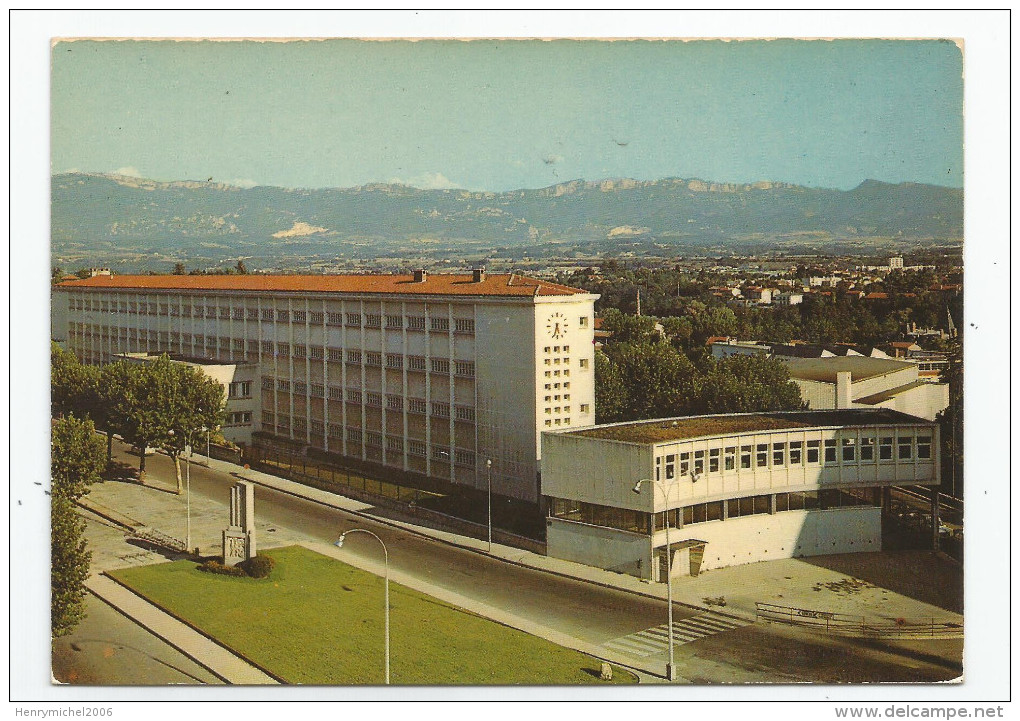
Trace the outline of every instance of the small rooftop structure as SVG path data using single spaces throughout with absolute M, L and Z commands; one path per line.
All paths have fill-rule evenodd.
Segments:
M 860 356 L 835 356 L 823 358 L 791 358 L 785 362 L 792 379 L 810 380 L 829 383 L 836 383 L 837 373 L 850 372 L 855 381 L 865 380 L 904 370 L 912 365 L 904 361 Z

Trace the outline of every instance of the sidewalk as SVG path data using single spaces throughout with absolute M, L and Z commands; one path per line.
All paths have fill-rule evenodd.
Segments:
M 256 685 L 277 684 L 276 680 L 200 633 L 156 607 L 107 576 L 93 575 L 85 582 L 89 591 L 193 660 L 227 683 L 241 685 Z
M 962 622 L 962 575 L 953 561 L 927 551 L 908 551 L 849 554 L 773 561 L 713 570 L 696 577 L 673 578 L 673 602 L 695 609 L 749 621 L 756 620 L 756 602 L 864 616 L 871 622 L 888 622 L 898 618 Z M 493 542 L 491 549 L 486 541 L 423 526 L 409 519 L 403 520 L 392 518 L 400 512 L 387 507 L 384 514 L 374 512 L 375 506 L 276 476 L 215 459 L 207 459 L 210 467 L 238 478 L 424 536 L 508 562 L 591 583 L 663 600 L 667 598 L 666 584 L 646 582 L 631 576 L 546 556 Z M 959 589 L 952 588 L 948 593 L 959 597 L 944 599 L 930 589 L 934 578 L 944 585 L 959 582 Z

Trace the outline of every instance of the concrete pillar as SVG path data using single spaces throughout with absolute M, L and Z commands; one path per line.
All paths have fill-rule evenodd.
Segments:
M 844 409 L 851 408 L 852 404 L 852 374 L 848 371 L 841 371 L 836 373 L 836 388 L 835 409 Z

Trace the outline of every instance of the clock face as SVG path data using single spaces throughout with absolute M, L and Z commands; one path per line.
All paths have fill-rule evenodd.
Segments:
M 557 312 L 551 315 L 548 319 L 546 328 L 548 333 L 552 338 L 557 339 L 564 337 L 567 331 L 567 326 L 566 319 L 562 313 Z

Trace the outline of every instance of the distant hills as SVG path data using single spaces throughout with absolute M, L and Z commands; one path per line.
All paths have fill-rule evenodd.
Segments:
M 53 176 L 51 237 L 53 257 L 96 250 L 108 253 L 153 254 L 164 257 L 316 254 L 341 256 L 354 246 L 363 254 L 409 243 L 464 243 L 468 246 L 510 248 L 554 242 L 594 243 L 601 247 L 644 241 L 677 246 L 712 246 L 804 236 L 824 245 L 826 239 L 903 238 L 958 240 L 963 236 L 963 190 L 913 183 L 891 184 L 870 180 L 849 191 L 803 187 L 784 183 L 725 184 L 695 179 L 569 181 L 545 188 L 494 193 L 456 190 L 423 190 L 402 185 L 376 184 L 353 188 L 299 189 L 262 186 L 243 188 L 212 182 L 160 182 L 124 176 L 72 173 Z

